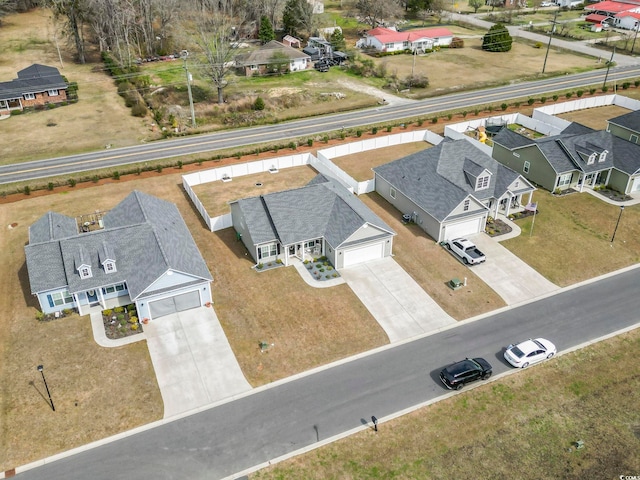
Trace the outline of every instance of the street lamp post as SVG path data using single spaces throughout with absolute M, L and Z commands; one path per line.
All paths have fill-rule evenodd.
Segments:
M 615 238 L 616 232 L 620 222 L 621 216 L 624 210 L 624 205 L 621 205 L 619 214 L 614 230 L 611 240 L 611 242 L 612 244 Z
M 43 365 L 37 365 L 37 370 L 41 373 L 49 399 L 50 405 L 53 411 L 55 411 L 55 407 L 48 387 L 44 374 L 43 369 Z
M 192 128 L 196 128 L 196 122 L 194 108 L 192 93 L 191 86 L 191 76 L 188 70 L 187 63 L 187 58 L 190 53 L 186 50 L 182 50 L 181 55 L 182 60 L 183 58 L 183 67 L 186 73 L 186 77 L 190 107 Z

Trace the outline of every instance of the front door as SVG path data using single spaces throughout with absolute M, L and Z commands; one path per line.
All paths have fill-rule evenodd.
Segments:
M 88 301 L 90 305 L 94 305 L 98 303 L 98 298 L 97 291 L 95 290 L 90 290 L 86 292 Z

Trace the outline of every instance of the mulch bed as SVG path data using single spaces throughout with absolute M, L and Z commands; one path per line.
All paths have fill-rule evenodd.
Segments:
M 129 311 L 125 308 L 123 312 L 112 310 L 104 310 L 102 313 L 104 327 L 107 338 L 112 339 L 118 339 L 141 333 L 143 333 L 142 324 L 138 321 L 136 309 Z
M 508 224 L 503 221 L 499 219 L 494 219 L 491 221 L 487 221 L 486 228 L 485 226 L 485 231 L 490 237 L 494 237 L 509 233 L 513 230 Z

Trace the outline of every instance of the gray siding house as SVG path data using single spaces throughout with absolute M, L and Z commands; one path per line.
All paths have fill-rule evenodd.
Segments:
M 640 111 L 634 111 L 608 120 L 607 131 L 620 138 L 637 144 L 640 136 Z
M 135 303 L 139 317 L 151 319 L 211 303 L 210 284 L 212 277 L 185 223 L 175 205 L 135 190 L 103 217 L 103 229 L 82 233 L 75 219 L 50 211 L 29 227 L 29 242 L 25 249 L 27 270 L 32 293 L 36 296 L 44 313 L 51 313 L 75 307 L 81 315 L 118 305 Z
M 504 166 L 477 148 L 469 140 L 444 140 L 439 145 L 374 168 L 376 191 L 410 220 L 417 224 L 436 241 L 471 235 L 484 230 L 488 216 L 508 215 L 522 209 L 523 200 L 530 201 L 532 193 L 535 189 L 523 176 Z
M 501 163 L 523 174 L 529 180 L 552 192 L 571 188 L 580 191 L 600 185 L 605 185 L 623 193 L 640 192 L 640 146 L 606 131 L 596 131 L 587 127 L 573 123 L 558 135 L 535 139 L 531 139 L 507 129 L 502 129 L 493 139 L 494 143 L 492 156 Z
M 280 260 L 286 266 L 295 258 L 303 261 L 326 256 L 337 270 L 357 264 L 391 255 L 395 232 L 349 191 L 333 179 L 319 175 L 304 187 L 238 200 L 230 203 L 233 226 L 257 265 Z

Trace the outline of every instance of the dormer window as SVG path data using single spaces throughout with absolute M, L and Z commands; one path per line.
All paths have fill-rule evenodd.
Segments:
M 587 164 L 590 165 L 594 163 L 597 155 L 597 153 L 593 152 L 595 153 L 590 154 L 587 160 Z
M 479 190 L 486 189 L 489 187 L 490 179 L 490 175 L 483 175 L 479 177 L 478 177 L 476 181 L 476 183 L 475 190 Z
M 600 153 L 598 160 L 599 164 L 600 162 L 604 162 L 606 159 L 606 155 L 607 157 L 608 152 L 609 151 L 605 150 L 604 151 Z
M 103 265 L 105 273 L 112 273 L 116 272 L 116 266 L 114 261 L 105 261 Z
M 93 277 L 92 276 L 92 274 L 91 267 L 87 265 L 82 265 L 78 270 L 81 278 L 84 279 Z

